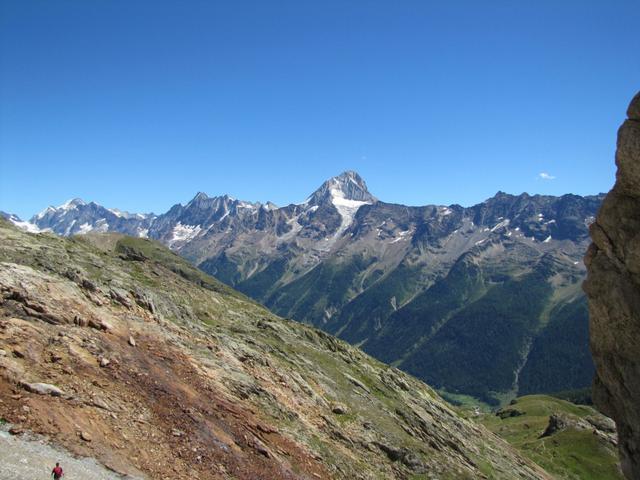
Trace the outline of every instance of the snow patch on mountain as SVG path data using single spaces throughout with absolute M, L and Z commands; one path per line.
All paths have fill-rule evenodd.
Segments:
M 493 232 L 500 228 L 505 227 L 507 227 L 510 223 L 510 219 L 505 219 L 494 226 L 490 231 Z
M 242 201 L 238 203 L 238 208 L 240 208 L 254 210 L 258 208 L 258 206 L 248 202 L 246 202 Z
M 406 231 L 401 231 L 398 233 L 398 237 L 391 241 L 390 244 L 393 244 L 398 242 L 402 240 L 406 240 L 407 239 L 407 235 L 412 232 L 409 230 L 404 230 Z
M 177 242 L 185 243 L 195 238 L 201 232 L 202 228 L 200 225 L 184 225 L 179 221 L 175 226 L 172 231 L 172 235 L 170 240 L 168 240 L 167 244 L 171 249 Z
M 82 205 L 86 205 L 86 204 L 83 200 L 78 198 L 74 198 L 69 200 L 63 204 L 59 206 L 56 210 L 61 210 L 66 211 L 74 209 Z
M 80 225 L 78 232 L 78 234 L 85 234 L 91 232 L 94 228 L 93 226 L 88 223 L 84 223 Z
M 73 227 L 76 223 L 78 221 L 74 219 L 69 225 L 66 229 L 64 235 L 66 236 L 70 235 Z
M 44 230 L 42 230 L 34 224 L 30 222 L 24 221 L 12 214 L 8 219 L 14 225 L 24 231 L 31 233 L 40 233 Z
M 121 218 L 129 219 L 134 218 L 141 219 L 145 219 L 149 217 L 149 215 L 145 214 L 141 214 L 137 213 L 133 214 L 126 211 L 124 211 L 117 209 L 106 209 L 110 212 L 116 216 L 116 217 Z
M 341 224 L 334 235 L 336 238 L 341 236 L 344 232 L 351 224 L 357 212 L 361 206 L 372 203 L 365 201 L 352 200 L 345 198 L 344 194 L 342 190 L 332 188 L 330 191 L 332 203 L 342 217 Z

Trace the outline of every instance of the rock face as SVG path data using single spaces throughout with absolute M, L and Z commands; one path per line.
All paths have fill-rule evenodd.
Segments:
M 589 299 L 591 347 L 596 368 L 596 375 L 594 383 L 594 400 L 601 409 L 615 420 L 618 428 L 621 459 L 623 471 L 628 478 L 640 479 L 640 360 L 640 93 L 634 97 L 628 110 L 628 118 L 619 129 L 616 156 L 617 173 L 616 183 L 605 199 L 595 222 L 590 228 L 593 241 L 584 260 L 589 272 L 583 287 Z

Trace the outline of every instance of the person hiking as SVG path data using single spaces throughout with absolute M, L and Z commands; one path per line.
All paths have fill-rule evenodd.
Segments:
M 54 480 L 58 480 L 62 478 L 64 475 L 63 469 L 60 466 L 58 462 L 56 462 L 56 466 L 52 469 L 51 476 L 52 476 Z

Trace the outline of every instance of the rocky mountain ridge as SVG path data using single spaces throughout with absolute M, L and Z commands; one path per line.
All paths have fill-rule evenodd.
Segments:
M 84 225 L 157 239 L 205 271 L 283 315 L 321 328 L 362 347 L 368 352 L 454 394 L 469 394 L 494 404 L 505 395 L 555 391 L 588 386 L 593 369 L 588 349 L 586 305 L 579 286 L 584 276 L 582 257 L 588 243 L 588 227 L 601 203 L 601 196 L 566 195 L 562 197 L 498 194 L 483 203 L 467 208 L 458 205 L 411 207 L 381 202 L 368 192 L 365 181 L 355 172 L 346 172 L 322 184 L 305 202 L 281 207 L 243 202 L 227 196 L 210 198 L 201 192 L 185 205 L 175 205 L 166 214 L 124 218 L 119 225 L 102 210 L 90 223 L 86 218 L 97 208 L 81 205 L 46 212 L 31 219 L 40 228 L 50 228 L 58 234 L 78 233 Z M 487 350 L 496 356 L 477 363 L 473 360 Z M 454 292 L 443 305 L 441 292 Z M 558 365 L 552 375 L 547 375 L 548 366 Z M 521 303 L 522 294 L 530 299 Z

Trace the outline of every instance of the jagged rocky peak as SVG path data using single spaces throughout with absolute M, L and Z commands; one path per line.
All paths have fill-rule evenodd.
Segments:
M 60 205 L 57 207 L 49 206 L 44 210 L 35 215 L 31 220 L 31 222 L 35 222 L 53 214 L 70 211 L 79 207 L 87 205 L 87 204 L 83 199 L 79 198 L 73 198 Z
M 191 201 L 190 203 L 207 200 L 209 197 L 206 193 L 202 192 L 198 192 L 195 196 Z
M 79 206 L 86 205 L 86 203 L 83 199 L 79 198 L 74 198 L 70 200 L 69 200 L 59 207 L 57 208 L 62 209 L 68 209 L 75 208 Z
M 622 470 L 629 479 L 640 479 L 640 376 L 640 342 L 640 216 L 640 92 L 633 99 L 627 112 L 628 118 L 619 129 L 616 156 L 617 173 L 615 185 L 605 199 L 595 221 L 589 226 L 593 242 L 584 259 L 589 273 L 583 287 L 589 299 L 590 323 L 590 343 L 596 370 L 593 393 L 595 403 L 605 413 L 615 420 L 618 428 Z
M 313 205 L 320 205 L 328 202 L 336 204 L 336 199 L 366 203 L 373 203 L 378 200 L 369 192 L 365 182 L 356 171 L 347 171 L 326 181 L 310 196 L 306 203 Z
M 217 210 L 222 209 L 226 211 L 230 210 L 233 208 L 257 209 L 262 205 L 258 202 L 255 203 L 246 201 L 238 200 L 226 194 L 219 196 L 209 197 L 206 193 L 198 192 L 195 196 L 185 207 L 187 209 L 193 208 L 203 210 Z

